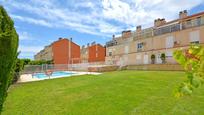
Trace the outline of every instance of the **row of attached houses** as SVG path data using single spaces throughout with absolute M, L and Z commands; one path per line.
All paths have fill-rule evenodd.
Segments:
M 176 63 L 173 58 L 173 52 L 177 49 L 181 49 L 179 48 L 186 49 L 190 44 L 195 43 L 197 43 L 204 44 L 204 12 L 199 13 L 188 16 L 188 12 L 185 10 L 180 12 L 179 13 L 179 18 L 175 20 L 168 22 L 165 21 L 165 19 L 156 19 L 154 22 L 154 26 L 149 28 L 144 29 L 143 30 L 141 26 L 137 26 L 135 31 L 123 31 L 121 36 L 117 37 L 113 36 L 112 40 L 106 43 L 106 63 L 110 64 L 125 65 L 146 64 L 150 64 L 152 63 L 151 56 L 155 54 L 155 63 L 162 63 L 161 56 L 163 52 L 166 56 L 166 63 Z
M 106 48 L 100 44 L 96 44 L 94 41 L 91 45 L 87 44 L 87 46 L 85 46 L 83 45 L 81 49 L 81 61 L 82 63 L 86 63 L 90 62 L 88 63 L 97 62 L 105 62 L 105 58 L 106 50 L 105 50 Z
M 59 40 L 55 41 L 49 45 L 44 47 L 44 49 L 37 53 L 34 57 L 35 60 L 53 60 L 54 64 L 72 64 L 88 62 L 104 62 L 105 60 L 105 47 L 99 44 L 92 43 L 92 45 L 85 48 L 84 45 L 82 48 L 71 40 L 64 38 L 59 38 Z

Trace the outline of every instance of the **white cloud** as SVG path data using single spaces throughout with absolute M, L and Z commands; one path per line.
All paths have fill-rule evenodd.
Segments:
M 152 26 L 154 19 L 159 18 L 165 18 L 169 21 L 178 17 L 178 12 L 185 9 L 189 10 L 203 2 L 203 0 L 153 0 L 155 1 L 149 0 L 103 0 L 99 1 L 85 0 L 78 0 L 76 3 L 76 0 L 67 0 L 67 2 L 60 3 L 59 1 L 55 0 L 34 0 L 32 1 L 21 2 L 15 1 L 8 1 L 4 2 L 8 7 L 12 7 L 11 9 L 15 10 L 15 9 L 23 11 L 29 14 L 29 16 L 23 16 L 20 14 L 13 14 L 12 16 L 14 19 L 34 24 L 48 27 L 53 28 L 66 28 L 78 31 L 78 32 L 85 33 L 102 36 L 110 36 L 115 33 L 120 33 L 124 29 L 132 28 L 138 25 L 142 25 L 146 27 L 148 26 Z M 114 21 L 117 23 L 112 23 Z
M 26 22 L 38 25 L 40 25 L 48 27 L 52 27 L 53 25 L 44 20 L 40 19 L 36 19 L 28 17 L 15 15 L 12 14 L 11 16 L 12 18 L 20 20 Z
M 187 9 L 188 10 L 189 10 L 203 2 L 203 0 L 131 0 L 128 2 L 124 0 L 102 0 L 103 10 L 103 14 L 105 18 L 116 20 L 131 26 L 142 25 L 153 25 L 153 23 L 154 19 L 159 18 L 165 18 L 169 20 L 171 20 L 177 18 L 178 14 L 179 11 Z
M 19 38 L 21 40 L 31 40 L 33 38 L 27 33 L 29 32 L 24 32 L 26 31 L 22 32 L 18 32 Z
M 36 53 L 42 50 L 43 48 L 43 46 L 28 46 L 20 45 L 18 51 L 25 53 Z

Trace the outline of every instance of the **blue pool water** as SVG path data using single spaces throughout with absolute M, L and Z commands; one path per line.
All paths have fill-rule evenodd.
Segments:
M 50 77 L 50 78 L 57 77 L 67 77 L 73 75 L 74 73 L 67 72 L 61 71 L 56 71 L 58 72 L 53 72 L 51 76 Z M 37 78 L 42 79 L 49 78 L 49 76 L 48 76 L 44 73 L 37 73 L 33 75 L 33 78 Z

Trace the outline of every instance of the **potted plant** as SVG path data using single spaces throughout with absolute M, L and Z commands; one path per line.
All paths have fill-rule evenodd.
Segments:
M 151 61 L 153 65 L 155 62 L 155 55 L 153 53 L 151 56 Z
M 166 58 L 165 53 L 162 53 L 160 57 L 162 61 L 163 65 L 165 62 Z

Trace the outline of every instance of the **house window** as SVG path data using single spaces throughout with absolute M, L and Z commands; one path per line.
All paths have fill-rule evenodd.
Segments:
M 187 25 L 191 25 L 191 20 L 187 20 Z
M 197 25 L 201 25 L 201 17 L 198 17 L 197 20 Z
M 194 31 L 190 32 L 190 36 L 189 34 L 190 39 L 190 43 L 199 43 L 200 39 L 200 32 L 198 31 Z
M 112 52 L 109 52 L 109 56 L 112 56 Z
M 142 50 L 143 46 L 143 43 L 139 43 L 138 42 L 137 47 L 138 50 Z

